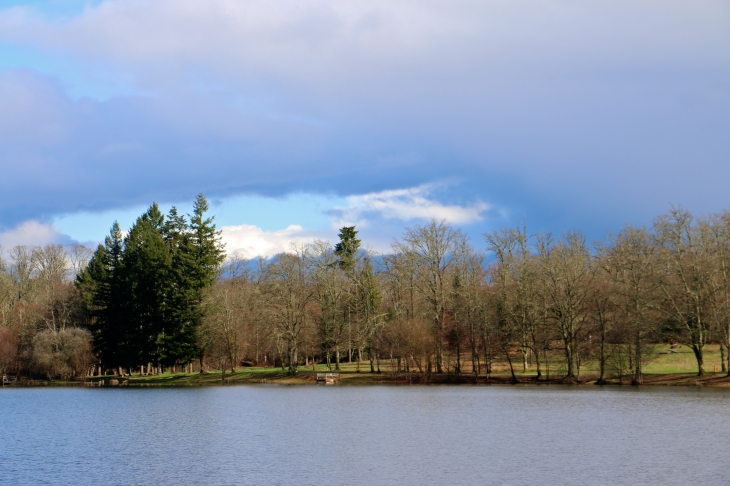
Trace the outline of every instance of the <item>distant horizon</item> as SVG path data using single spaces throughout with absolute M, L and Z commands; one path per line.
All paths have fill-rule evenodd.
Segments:
M 212 218 L 223 244 L 226 262 L 242 259 L 252 261 L 262 257 L 265 261 L 270 261 L 285 253 L 292 253 L 294 247 L 304 247 L 319 241 L 330 243 L 333 247 L 338 239 L 338 232 L 347 224 L 321 232 L 307 231 L 296 225 L 291 225 L 283 230 L 266 231 L 257 226 L 248 224 L 221 226 L 217 223 L 219 219 L 212 210 L 206 215 Z M 602 233 L 602 237 L 592 238 L 580 228 L 572 228 L 558 233 L 548 230 L 536 229 L 525 220 L 516 223 L 493 227 L 474 235 L 467 230 L 479 225 L 469 225 L 466 229 L 445 219 L 414 220 L 409 224 L 404 224 L 397 228 L 397 233 L 388 241 L 368 241 L 359 226 L 353 225 L 362 241 L 362 249 L 372 255 L 385 256 L 394 254 L 393 246 L 401 241 L 404 234 L 410 229 L 427 226 L 431 222 L 444 222 L 450 227 L 466 236 L 467 242 L 475 250 L 485 255 L 485 265 L 493 260 L 493 255 L 487 248 L 486 235 L 492 232 L 513 229 L 526 230 L 530 240 L 543 235 L 550 235 L 558 241 L 570 232 L 577 232 L 583 236 L 586 244 L 592 254 L 602 245 L 611 245 L 610 238 L 616 236 L 627 227 L 645 229 L 652 233 L 653 222 L 664 216 L 668 216 L 672 209 L 686 209 L 679 205 L 672 205 L 670 210 L 654 215 L 649 223 L 636 225 L 628 223 L 614 230 L 607 230 Z M 119 224 L 124 238 L 137 219 L 147 211 L 150 206 L 140 209 L 133 218 L 128 211 L 129 224 L 123 224 L 119 219 L 108 220 L 107 229 L 101 238 L 95 241 L 77 241 L 69 239 L 59 241 L 26 243 L 21 241 L 10 245 L 0 245 L 0 262 L 7 261 L 7 252 L 16 246 L 41 247 L 51 243 L 70 246 L 81 245 L 93 250 L 98 246 L 104 244 L 104 240 L 115 222 Z M 730 213 L 730 207 L 714 213 L 700 214 L 688 213 L 695 223 Z M 165 219 L 170 209 L 175 206 L 182 215 L 189 219 L 183 205 L 159 205 Z

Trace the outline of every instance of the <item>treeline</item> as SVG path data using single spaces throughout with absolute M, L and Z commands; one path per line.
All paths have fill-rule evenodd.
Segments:
M 189 223 L 174 210 L 165 218 L 154 204 L 123 238 L 117 225 L 93 256 L 75 247 L 13 248 L 2 271 L 2 323 L 0 341 L 0 364 L 4 370 L 38 372 L 59 376 L 100 371 L 153 373 L 165 370 L 235 369 L 242 366 L 280 366 L 292 373 L 317 361 L 337 370 L 346 361 L 359 371 L 379 372 L 381 360 L 388 360 L 392 369 L 410 373 L 488 374 L 503 365 L 516 381 L 516 373 L 530 371 L 538 381 L 557 369 L 566 382 L 574 381 L 589 365 L 600 382 L 617 375 L 641 385 L 643 369 L 656 343 L 682 343 L 693 349 L 698 374 L 703 375 L 706 344 L 719 344 L 723 371 L 728 372 L 730 336 L 730 212 L 697 219 L 684 209 L 673 209 L 646 228 L 626 227 L 600 244 L 589 245 L 578 231 L 562 235 L 532 234 L 523 226 L 485 233 L 482 252 L 474 247 L 460 230 L 440 221 L 407 228 L 388 253 L 379 255 L 364 249 L 355 227 L 341 228 L 338 243 L 316 241 L 270 259 L 245 260 L 234 256 L 225 261 L 214 224 L 204 215 L 208 205 L 200 195 Z M 48 273 L 43 253 L 65 254 L 65 270 Z M 61 353 L 70 330 L 87 343 L 85 350 Z M 53 368 L 40 356 L 58 354 Z
M 39 374 L 52 378 L 68 378 L 96 372 L 128 373 L 133 369 L 147 373 L 183 363 L 204 357 L 205 349 L 200 347 L 200 332 L 205 314 L 205 302 L 218 276 L 224 255 L 212 218 L 205 217 L 209 205 L 203 196 L 198 195 L 189 221 L 173 207 L 166 217 L 155 203 L 139 218 L 124 237 L 117 222 L 113 225 L 109 237 L 95 251 L 79 245 L 48 245 L 41 247 L 15 246 L 0 263 L 0 373 Z
M 253 363 L 270 362 L 272 356 L 291 371 L 316 359 L 338 369 L 340 361 L 366 361 L 370 371 L 377 371 L 380 359 L 387 359 L 397 370 L 426 373 L 491 373 L 495 362 L 505 363 L 511 373 L 532 371 L 537 379 L 545 378 L 546 367 L 559 368 L 566 381 L 575 381 L 586 363 L 593 363 L 600 383 L 610 375 L 627 376 L 636 384 L 642 383 L 643 368 L 653 345 L 664 342 L 685 344 L 693 350 L 699 375 L 704 374 L 705 345 L 719 342 L 723 372 L 728 370 L 730 334 L 730 212 L 697 219 L 684 209 L 675 209 L 657 219 L 651 228 L 626 227 L 600 244 L 590 247 L 578 231 L 555 237 L 549 234 L 530 234 L 524 226 L 485 233 L 485 253 L 475 249 L 462 232 L 446 223 L 436 221 L 406 229 L 387 254 L 378 255 L 362 250 L 354 227 L 342 228 L 337 245 L 319 241 L 292 250 L 269 261 L 229 260 L 226 278 L 219 280 L 210 298 L 213 311 L 205 325 L 212 352 L 232 368 L 247 360 Z
M 83 270 L 94 252 L 88 248 L 80 245 L 58 245 L 52 244 L 41 247 L 17 246 L 3 253 L 0 259 L 0 373 L 30 374 L 35 373 L 64 378 L 86 374 L 97 360 L 93 351 L 91 334 L 88 330 L 91 324 L 85 310 L 78 290 L 73 283 L 75 276 Z

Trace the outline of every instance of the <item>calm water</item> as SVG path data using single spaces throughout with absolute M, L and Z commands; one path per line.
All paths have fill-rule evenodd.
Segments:
M 516 484 L 730 484 L 730 466 L 727 461 L 730 438 L 730 391 L 689 389 L 601 389 L 590 387 L 327 387 L 241 386 L 182 389 L 0 389 L 0 484 Z

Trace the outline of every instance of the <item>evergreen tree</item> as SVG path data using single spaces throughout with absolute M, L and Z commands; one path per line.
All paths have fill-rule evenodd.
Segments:
M 180 360 L 188 362 L 195 358 L 201 357 L 205 350 L 198 345 L 198 337 L 205 311 L 203 304 L 207 292 L 216 281 L 224 258 L 224 248 L 220 240 L 220 233 L 213 222 L 214 217 L 206 217 L 205 214 L 209 209 L 208 201 L 200 193 L 196 198 L 188 230 L 181 240 L 174 268 L 179 284 L 175 300 L 176 304 L 175 309 L 179 326 L 175 341 L 176 351 Z
M 150 363 L 167 366 L 180 362 L 187 363 L 204 352 L 198 342 L 199 330 L 204 314 L 203 306 L 206 294 L 216 280 L 224 256 L 222 244 L 212 218 L 205 218 L 209 204 L 201 193 L 196 199 L 190 223 L 173 208 L 166 219 L 155 202 L 137 221 L 123 240 L 118 223 L 115 223 L 103 246 L 99 246 L 87 268 L 77 277 L 77 285 L 82 294 L 87 311 L 92 318 L 96 350 L 106 368 L 134 368 Z
M 169 321 L 168 299 L 173 289 L 170 270 L 172 259 L 172 253 L 163 237 L 164 217 L 155 203 L 135 222 L 124 241 L 122 280 L 127 298 L 123 314 L 128 324 L 128 339 L 134 350 L 129 353 L 127 366 L 139 366 L 150 362 L 167 364 L 171 361 L 167 347 L 167 335 L 172 334 L 176 331 Z
M 119 224 L 115 221 L 103 245 L 99 245 L 85 270 L 77 276 L 76 284 L 81 293 L 86 310 L 92 319 L 92 328 L 96 351 L 103 365 L 109 369 L 127 365 L 129 361 L 129 331 L 126 327 L 124 318 L 126 297 L 125 288 L 121 280 L 123 240 Z
M 356 238 L 358 231 L 355 230 L 355 226 L 341 228 L 339 235 L 340 240 L 335 246 L 335 252 L 340 259 L 339 262 L 339 267 L 349 273 L 353 270 L 355 260 L 355 256 L 361 245 L 361 240 Z

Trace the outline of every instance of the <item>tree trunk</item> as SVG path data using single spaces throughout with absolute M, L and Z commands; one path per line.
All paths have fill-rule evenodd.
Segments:
M 565 377 L 567 380 L 571 380 L 575 378 L 573 351 L 572 346 L 569 339 L 565 339 L 565 351 L 567 366 L 567 372 Z
M 535 358 L 536 374 L 535 380 L 540 380 L 542 376 L 541 363 L 540 365 L 539 351 L 536 345 L 535 344 L 534 348 L 535 349 L 531 348 L 532 354 L 533 354 Z
M 473 321 L 470 327 L 470 339 L 471 353 L 472 371 L 477 377 L 479 373 L 478 354 L 476 350 L 476 340 L 475 327 Z
M 527 346 L 523 344 L 521 347 L 522 363 L 523 369 L 523 373 L 527 373 L 528 369 L 527 354 Z
M 442 345 L 441 340 L 440 333 L 438 334 L 436 345 L 437 343 L 436 352 L 436 369 L 437 373 L 443 373 L 442 358 L 443 360 L 442 351 Z
M 637 332 L 636 336 L 635 349 L 635 370 L 634 377 L 632 381 L 632 385 L 639 386 L 643 384 L 643 378 L 641 362 L 642 362 L 641 351 L 641 339 L 640 332 Z
M 504 352 L 508 361 L 510 369 L 511 375 L 511 383 L 515 384 L 519 382 L 518 381 L 515 375 L 515 374 L 512 361 L 509 352 L 509 351 L 505 346 L 504 351 Z
M 726 372 L 727 370 L 727 366 L 725 358 L 725 348 L 724 343 L 720 342 L 720 350 L 721 368 L 721 372 Z
M 698 370 L 697 376 L 699 377 L 704 376 L 705 373 L 703 359 L 703 349 L 701 345 L 694 345 L 693 343 L 692 348 L 697 362 Z
M 605 385 L 606 381 L 605 378 L 605 366 L 606 362 L 605 349 L 605 323 L 603 317 L 599 317 L 600 321 L 600 329 L 601 339 L 600 343 L 599 370 L 600 375 L 598 380 L 597 380 L 596 384 L 601 385 Z

